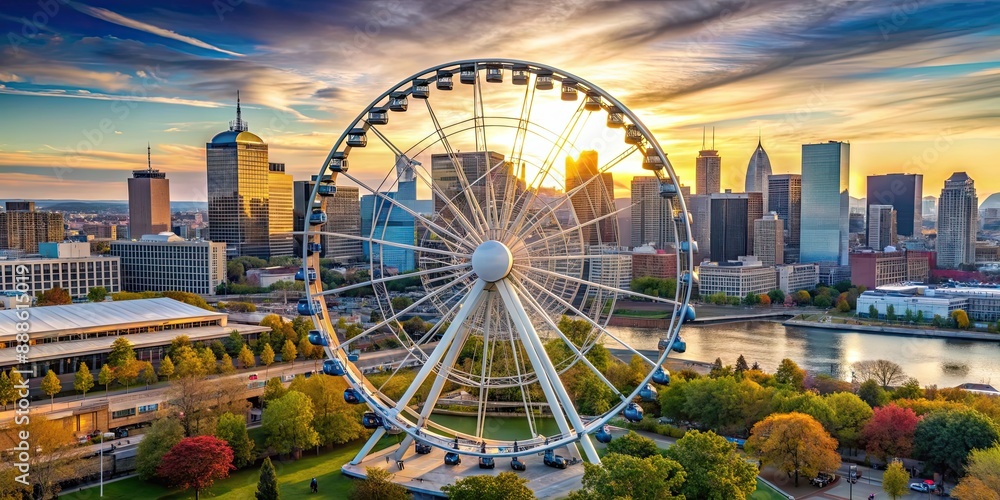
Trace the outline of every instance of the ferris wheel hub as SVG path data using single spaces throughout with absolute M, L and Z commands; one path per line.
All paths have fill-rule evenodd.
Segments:
M 513 263 L 513 256 L 509 248 L 502 243 L 496 240 L 487 240 L 479 245 L 472 254 L 471 262 L 473 270 L 479 277 L 485 281 L 490 283 L 498 281 L 504 278 L 510 273 Z

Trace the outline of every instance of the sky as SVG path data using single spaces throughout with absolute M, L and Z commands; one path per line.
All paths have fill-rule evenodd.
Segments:
M 685 184 L 693 185 L 694 158 L 701 147 L 704 127 L 715 128 L 715 145 L 723 159 L 723 188 L 742 190 L 747 163 L 760 137 L 776 173 L 799 173 L 801 144 L 836 140 L 851 141 L 851 195 L 863 198 L 867 175 L 898 172 L 923 173 L 925 195 L 938 195 L 946 177 L 959 170 L 975 178 L 980 200 L 999 190 L 1000 122 L 1000 6 L 997 2 L 800 0 L 623 0 L 403 1 L 209 0 L 168 2 L 44 0 L 4 2 L 0 15 L 0 198 L 126 200 L 129 171 L 146 166 L 146 143 L 151 145 L 153 167 L 167 172 L 174 201 L 205 200 L 205 144 L 235 118 L 235 93 L 240 90 L 244 120 L 269 144 L 271 161 L 283 162 L 297 180 L 316 172 L 343 130 L 380 93 L 421 69 L 454 60 L 492 57 L 537 61 L 582 76 L 616 97 L 652 129 Z M 376 176 L 354 161 L 355 171 Z

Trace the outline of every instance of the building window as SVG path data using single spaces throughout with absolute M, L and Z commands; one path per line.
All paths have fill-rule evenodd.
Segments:
M 120 410 L 112 412 L 112 419 L 123 418 L 136 415 L 136 408 L 130 408 L 128 409 Z
M 158 402 L 157 404 L 153 404 L 141 406 L 138 407 L 138 413 L 141 414 L 157 411 L 158 409 Z

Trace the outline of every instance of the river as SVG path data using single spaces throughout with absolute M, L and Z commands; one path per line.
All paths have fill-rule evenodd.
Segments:
M 851 364 L 859 360 L 887 359 L 900 364 L 908 376 L 914 377 L 923 385 L 935 384 L 939 387 L 952 387 L 966 382 L 991 383 L 992 378 L 1000 382 L 1000 343 L 962 340 L 926 338 L 785 326 L 778 322 L 754 321 L 700 326 L 684 326 L 682 336 L 688 348 L 684 354 L 672 353 L 671 357 L 696 361 L 712 362 L 718 357 L 727 365 L 733 364 L 741 353 L 751 366 L 755 361 L 766 371 L 773 373 L 783 358 L 789 358 L 811 373 L 828 373 L 845 380 L 851 380 Z M 659 330 L 620 327 L 608 327 L 611 332 L 638 350 L 656 350 L 659 337 Z M 610 347 L 620 346 L 611 341 L 605 343 Z

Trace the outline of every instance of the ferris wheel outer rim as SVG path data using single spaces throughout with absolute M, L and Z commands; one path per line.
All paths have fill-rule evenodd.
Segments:
M 545 64 L 521 60 L 502 58 L 479 58 L 453 61 L 436 65 L 415 73 L 399 82 L 373 100 L 352 120 L 339 137 L 324 160 L 317 178 L 322 179 L 327 173 L 331 159 L 338 152 L 351 129 L 356 128 L 369 111 L 394 92 L 422 76 L 447 68 L 471 64 L 475 64 L 477 73 L 487 63 L 525 65 L 530 69 L 551 71 L 553 76 L 570 79 L 596 93 L 618 108 L 642 134 L 644 139 L 655 149 L 663 165 L 661 169 L 675 186 L 680 186 L 676 173 L 658 140 L 633 111 L 608 92 L 588 80 L 567 71 Z M 581 436 L 595 433 L 624 410 L 650 381 L 656 369 L 664 364 L 669 355 L 684 322 L 685 309 L 690 307 L 690 300 L 694 285 L 694 265 L 692 248 L 689 244 L 687 250 L 677 252 L 676 257 L 680 262 L 682 252 L 687 256 L 684 270 L 678 272 L 678 278 L 687 273 L 690 282 L 683 285 L 684 292 L 675 297 L 679 305 L 672 314 L 670 323 L 667 330 L 668 344 L 658 358 L 656 364 L 639 385 L 624 399 L 602 416 L 594 419 L 584 426 L 584 430 L 571 435 L 527 451 L 506 453 L 481 453 L 477 451 L 454 450 L 420 438 L 419 433 L 410 431 L 407 427 L 399 427 L 403 432 L 417 440 L 448 451 L 458 451 L 462 454 L 473 456 L 509 457 L 526 455 L 560 447 L 579 440 Z M 370 409 L 386 421 L 400 413 L 374 400 L 364 388 L 363 384 L 354 381 L 352 376 L 344 376 L 351 387 L 360 393 Z M 684 197 L 678 190 L 677 201 L 680 206 L 687 241 L 691 240 L 691 218 Z M 328 309 L 323 299 L 318 314 L 311 316 L 314 323 L 322 323 L 321 328 L 334 332 Z M 307 249 L 312 229 L 307 223 L 303 228 L 302 257 L 304 267 L 309 267 Z M 324 349 L 327 359 L 335 358 L 346 364 L 355 364 L 337 356 L 333 347 L 327 345 Z M 310 209 L 317 200 L 320 182 L 315 182 L 309 198 Z M 311 302 L 313 298 L 311 286 L 306 286 L 305 298 Z M 317 277 L 315 282 L 322 292 L 322 281 Z M 364 378 L 362 371 L 354 366 L 355 370 Z M 680 237 L 675 233 L 675 242 Z M 682 286 L 679 278 L 678 286 Z

